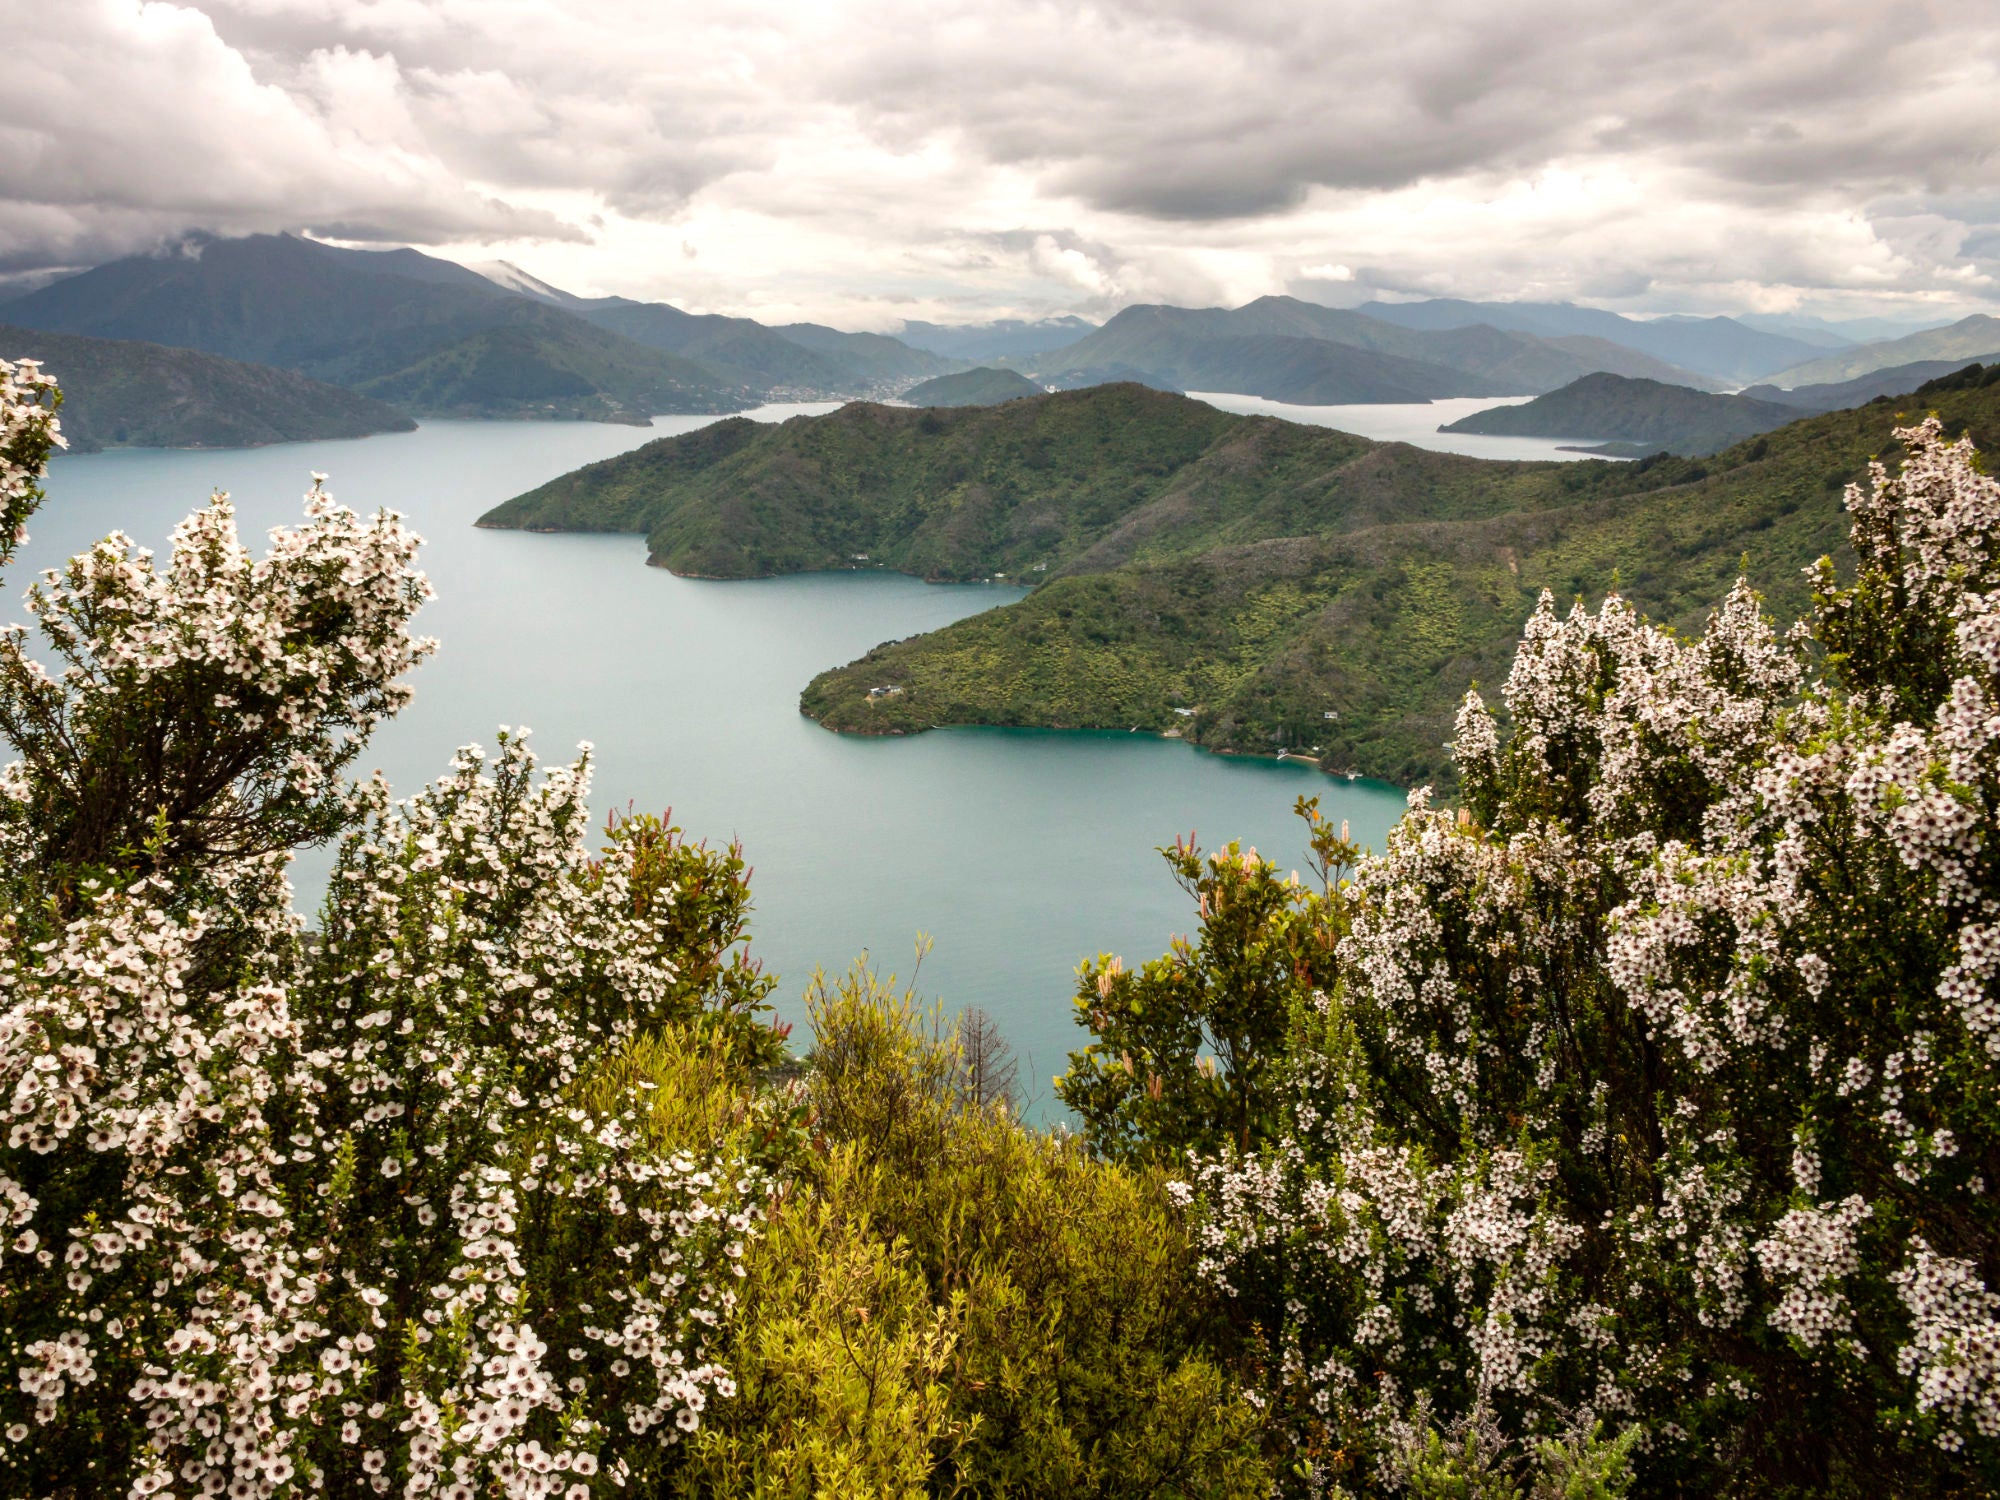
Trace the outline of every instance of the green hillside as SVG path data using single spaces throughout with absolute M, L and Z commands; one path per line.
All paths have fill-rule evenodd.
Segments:
M 624 303 L 585 310 L 581 315 L 593 324 L 642 345 L 698 364 L 716 380 L 759 390 L 785 389 L 816 392 L 853 391 L 860 385 L 850 370 L 752 320 L 714 315 L 694 315 L 663 303 Z
M 1694 630 L 1744 562 L 1776 612 L 1790 618 L 1806 602 L 1800 570 L 1819 554 L 1845 555 L 1841 490 L 1873 454 L 1889 451 L 1898 408 L 1885 404 L 1810 419 L 1741 444 L 1706 462 L 1669 458 L 1632 465 L 1486 465 L 1465 496 L 1501 513 L 1359 522 L 1343 532 L 1224 545 L 1197 554 L 1057 577 L 1020 603 L 875 652 L 813 680 L 801 709 L 834 729 L 888 734 L 953 723 L 1172 731 L 1214 749 L 1261 753 L 1287 748 L 1316 752 L 1323 765 L 1411 784 L 1448 776 L 1445 751 L 1456 703 L 1470 683 L 1502 683 L 1523 620 L 1543 586 L 1563 598 L 1599 594 L 1613 579 L 1649 615 Z M 2000 441 L 2000 386 L 1932 393 L 1928 401 L 1953 427 L 1970 426 L 1983 450 Z M 1337 488 L 1361 490 L 1363 476 L 1392 455 L 1426 478 L 1434 467 L 1408 448 L 1367 446 Z M 894 685 L 903 692 L 870 700 L 869 689 Z
M 948 372 L 962 363 L 879 333 L 846 332 L 815 323 L 781 325 L 773 331 L 787 340 L 827 358 L 847 372 L 852 379 L 870 386 L 890 386 Z
M 861 404 L 771 427 L 736 419 L 579 470 L 497 508 L 481 524 L 541 529 L 645 531 L 653 561 L 685 573 L 730 578 L 868 563 L 938 580 L 1005 576 L 1039 585 L 1021 602 L 876 651 L 813 680 L 801 708 L 834 729 L 894 734 L 947 724 L 1152 729 L 1232 752 L 1316 752 L 1327 767 L 1412 782 L 1443 776 L 1452 712 L 1468 683 L 1498 684 L 1538 591 L 1596 596 L 1613 580 L 1653 617 L 1694 629 L 1744 561 L 1781 615 L 1803 603 L 1802 566 L 1844 546 L 1841 488 L 1890 444 L 1900 413 L 1934 407 L 1989 449 L 2000 445 L 2000 389 L 1951 377 L 1902 407 L 1886 402 L 1796 422 L 1703 460 L 1660 456 L 1635 464 L 1502 463 L 1434 452 L 1262 417 L 1237 417 L 1185 398 L 1121 384 L 980 408 L 914 411 Z
M 734 383 L 690 362 L 594 325 L 568 310 L 504 290 L 473 270 L 412 251 L 353 251 L 290 236 L 191 241 L 181 255 L 128 257 L 59 281 L 7 305 L 8 322 L 61 333 L 154 342 L 282 368 L 363 392 L 424 416 L 551 416 L 633 420 L 664 412 L 741 410 L 751 398 Z
M 748 392 L 722 389 L 702 367 L 575 319 L 509 324 L 477 330 L 391 373 L 355 381 L 356 390 L 428 415 L 444 417 L 531 417 L 620 421 L 644 425 L 657 412 L 731 412 L 749 404 Z M 518 304 L 540 314 L 533 303 Z
M 906 390 L 900 399 L 918 407 L 957 407 L 989 405 L 1042 394 L 1044 388 L 1015 371 L 982 366 L 967 371 L 934 377 Z
M 0 325 L 0 358 L 36 358 L 60 380 L 65 398 L 60 420 L 72 454 L 113 446 L 196 448 L 257 446 L 279 442 L 357 437 L 412 429 L 416 424 L 405 414 L 379 401 L 287 371 L 139 341 L 101 339 Z
M 1772 377 L 1772 382 L 1788 387 L 1849 381 L 1876 371 L 1921 361 L 1984 357 L 2000 348 L 2000 318 L 1978 313 L 1942 328 L 1929 329 L 1902 337 L 1832 354 L 1792 367 Z
M 1488 408 L 1439 429 L 1445 431 L 1639 444 L 1645 448 L 1700 456 L 1797 419 L 1799 412 L 1792 407 L 1738 395 L 1716 395 L 1657 381 L 1597 372 L 1522 404 Z
M 527 529 L 645 532 L 652 561 L 682 574 L 745 577 L 853 566 L 857 553 L 875 564 L 936 580 L 959 580 L 1065 564 L 1099 541 L 1118 519 L 1149 500 L 1221 436 L 1246 421 L 1196 401 L 1129 385 L 1114 385 L 994 406 L 919 410 L 854 402 L 827 416 L 760 425 L 741 418 L 654 443 L 567 474 L 494 509 L 479 524 Z

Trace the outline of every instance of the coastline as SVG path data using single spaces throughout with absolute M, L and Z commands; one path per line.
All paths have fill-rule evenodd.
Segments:
M 910 738 L 935 731 L 949 732 L 954 730 L 1113 737 L 1142 735 L 1155 739 L 1181 742 L 1192 751 L 1227 759 L 1267 762 L 1274 766 L 1292 763 L 1305 765 L 1333 782 L 1367 784 L 1391 789 L 1406 795 L 1408 787 L 1350 769 L 1326 767 L 1323 758 L 1287 750 L 1273 752 L 1209 746 L 1188 739 L 1175 728 L 1156 730 L 1136 727 L 1122 730 L 1078 726 L 971 723 L 935 723 L 913 727 L 851 728 L 831 725 L 800 707 L 799 714 L 830 734 L 859 739 Z

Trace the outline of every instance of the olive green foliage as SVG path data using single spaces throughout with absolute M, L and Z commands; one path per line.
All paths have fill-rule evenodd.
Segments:
M 690 1452 L 685 1493 L 742 1495 L 1246 1496 L 1266 1493 L 1260 1417 L 1203 1342 L 1221 1332 L 1161 1178 L 1095 1160 L 1076 1139 L 1035 1131 L 973 1096 L 960 1027 L 918 1004 L 913 992 L 858 966 L 835 983 L 816 978 L 812 990 L 811 1147 L 747 1261 L 749 1271 L 731 1361 L 740 1394 L 712 1409 Z
M 628 878 L 637 917 L 663 913 L 669 949 L 676 957 L 672 988 L 679 1012 L 705 1033 L 719 1033 L 735 1051 L 738 1063 L 754 1072 L 768 1071 L 784 1060 L 789 1025 L 770 1026 L 768 997 L 778 982 L 747 952 L 751 898 L 748 867 L 739 841 L 719 850 L 689 839 L 666 817 L 629 811 L 607 819 L 607 838 L 633 856 Z
M 1195 941 L 1176 936 L 1167 954 L 1134 971 L 1108 954 L 1082 965 L 1075 1003 L 1079 1022 L 1094 1035 L 1057 1083 L 1057 1095 L 1079 1117 L 1094 1149 L 1110 1159 L 1176 1162 L 1191 1148 L 1208 1154 L 1226 1145 L 1245 1151 L 1264 1144 L 1280 1118 L 1279 1084 L 1286 1039 L 1303 1001 L 1333 980 L 1335 951 L 1346 925 L 1346 873 L 1360 856 L 1344 825 L 1334 831 L 1312 800 L 1301 798 L 1297 810 L 1307 824 L 1318 888 L 1281 875 L 1276 865 L 1234 843 L 1206 858 L 1190 839 L 1160 851 L 1195 905 L 1201 922 Z
M 1874 454 L 1895 460 L 1894 429 L 1935 406 L 1952 435 L 1968 430 L 1984 452 L 2000 444 L 2000 385 L 1933 389 L 1918 403 L 1880 403 L 1796 422 L 1702 460 L 1661 456 L 1636 463 L 1510 464 L 1359 443 L 1345 462 L 1307 438 L 1242 428 L 1189 472 L 1185 487 L 1138 512 L 1118 533 L 1020 602 L 875 651 L 813 680 L 801 707 L 833 729 L 885 733 L 964 723 L 1178 732 L 1196 744 L 1237 752 L 1307 751 L 1327 766 L 1411 784 L 1448 781 L 1452 712 L 1469 685 L 1504 678 L 1523 621 L 1543 587 L 1566 599 L 1613 585 L 1652 619 L 1693 630 L 1742 568 L 1780 619 L 1799 618 L 1809 602 L 1803 571 L 1823 554 L 1849 566 L 1840 492 Z M 1213 491 L 1195 478 L 1215 474 L 1233 452 L 1230 484 Z M 870 699 L 868 689 L 891 683 L 903 693 Z M 1314 465 L 1305 474 L 1284 453 Z
M 1427 1423 L 1402 1460 L 1410 1500 L 1622 1500 L 1632 1484 L 1630 1457 L 1641 1432 L 1629 1427 L 1615 1439 L 1605 1440 L 1598 1429 L 1538 1443 L 1529 1464 L 1509 1463 L 1504 1439 L 1489 1418 L 1457 1425 L 1449 1438 Z

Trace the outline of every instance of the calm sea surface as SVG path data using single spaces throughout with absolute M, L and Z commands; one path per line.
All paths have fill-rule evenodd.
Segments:
M 1577 461 L 1594 456 L 1561 450 L 1560 443 L 1580 440 L 1440 433 L 1438 427 L 1495 406 L 1520 404 L 1530 398 L 1450 398 L 1426 404 L 1299 406 L 1236 394 L 1191 392 L 1194 397 L 1232 413 L 1273 415 L 1308 424 L 1328 426 L 1381 441 L 1399 441 L 1422 447 L 1492 459 Z
M 364 511 L 386 505 L 405 512 L 429 541 L 423 562 L 439 593 L 418 623 L 442 648 L 416 675 L 416 703 L 375 738 L 362 769 L 380 766 L 404 793 L 441 774 L 455 745 L 491 741 L 496 726 L 527 726 L 545 759 L 566 759 L 584 739 L 597 747 L 595 805 L 667 809 L 694 835 L 742 841 L 755 870 L 755 950 L 781 978 L 780 1012 L 801 1019 L 800 991 L 815 964 L 835 970 L 863 951 L 903 974 L 919 932 L 935 940 L 920 985 L 950 1007 L 979 1004 L 999 1019 L 1041 1095 L 1079 1037 L 1068 1004 L 1077 961 L 1100 950 L 1151 958 L 1193 918 L 1153 848 L 1192 830 L 1209 846 L 1240 837 L 1289 867 L 1304 862 L 1292 801 L 1310 793 L 1377 847 L 1404 803 L 1394 788 L 1329 779 L 1301 765 L 1221 758 L 1144 735 L 958 729 L 880 741 L 834 736 L 797 714 L 797 694 L 812 675 L 886 640 L 919 633 L 1020 596 L 989 586 L 936 586 L 872 572 L 741 582 L 688 581 L 646 566 L 639 537 L 551 536 L 476 530 L 471 523 L 490 506 L 563 471 L 709 419 L 674 416 L 645 429 L 593 424 L 427 423 L 418 432 L 359 440 L 205 452 L 124 451 L 59 459 L 8 591 L 115 528 L 162 548 L 174 523 L 217 487 L 232 492 L 246 538 L 295 519 L 312 469 L 327 471 L 337 498 Z M 307 851 L 295 872 L 303 904 L 318 899 L 328 860 Z M 1412 429 L 1448 420 L 1441 403 L 1406 416 Z M 751 413 L 767 420 L 829 408 L 788 406 Z M 1379 430 L 1394 409 L 1359 408 Z

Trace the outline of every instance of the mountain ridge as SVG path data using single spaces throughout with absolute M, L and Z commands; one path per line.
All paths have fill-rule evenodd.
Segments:
M 1844 382 L 1882 369 L 1922 361 L 1981 356 L 2000 348 L 2000 317 L 1976 313 L 1949 325 L 1867 345 L 1808 361 L 1773 375 L 1772 383 L 1787 387 Z
M 108 447 L 220 448 L 261 446 L 281 442 L 352 438 L 413 429 L 416 424 L 403 412 L 364 395 L 271 367 L 250 365 L 197 351 L 128 340 L 105 340 L 0 324 L 0 358 L 35 358 L 58 380 L 65 399 L 59 416 L 70 453 L 88 453 Z
M 1610 311 L 1567 303 L 1481 302 L 1445 298 L 1406 303 L 1369 302 L 1356 310 L 1371 317 L 1414 329 L 1443 330 L 1480 324 L 1547 337 L 1594 336 L 1673 365 L 1730 384 L 1742 384 L 1820 355 L 1824 348 L 1795 337 L 1754 328 L 1733 319 L 1672 317 L 1649 320 L 1632 319 Z M 1612 372 L 1663 379 L 1658 373 L 1620 370 Z

